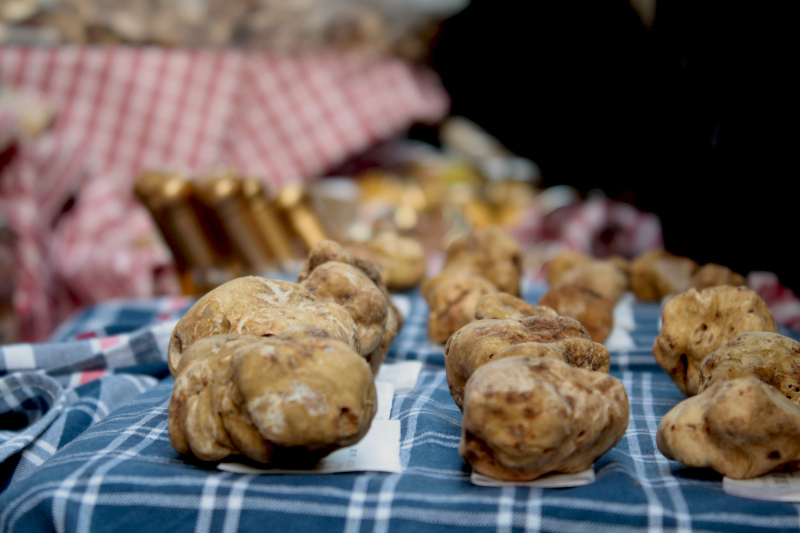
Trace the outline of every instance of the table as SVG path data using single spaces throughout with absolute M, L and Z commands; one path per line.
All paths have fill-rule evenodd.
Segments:
M 167 408 L 173 384 L 165 365 L 166 342 L 173 323 L 189 306 L 192 300 L 167 298 L 139 301 L 112 302 L 89 309 L 59 329 L 55 342 L 32 346 L 2 347 L 4 365 L 25 349 L 32 367 L 49 368 L 58 357 L 65 363 L 49 372 L 8 372 L 1 383 L 20 375 L 38 375 L 44 384 L 48 379 L 73 396 L 71 403 L 55 397 L 28 408 L 45 410 L 42 421 L 59 401 L 65 402 L 58 415 L 24 451 L 3 459 L 2 472 L 8 486 L 0 495 L 0 531 L 260 531 L 430 532 L 447 531 L 573 531 L 577 532 L 702 531 L 800 531 L 800 505 L 758 501 L 729 496 L 722 491 L 721 476 L 707 469 L 689 469 L 662 456 L 656 446 L 656 430 L 661 417 L 684 397 L 653 359 L 652 343 L 658 332 L 659 304 L 633 303 L 634 328 L 630 335 L 636 348 L 611 351 L 611 374 L 623 381 L 631 402 L 631 419 L 624 439 L 595 463 L 596 482 L 577 488 L 479 487 L 469 481 L 470 470 L 457 453 L 462 416 L 448 392 L 441 344 L 430 343 L 426 335 L 427 307 L 418 291 L 394 295 L 408 315 L 406 323 L 392 346 L 388 361 L 419 360 L 425 364 L 413 391 L 395 396 L 390 418 L 401 421 L 401 474 L 349 473 L 323 475 L 245 475 L 219 471 L 213 466 L 180 458 L 169 445 Z M 544 287 L 528 285 L 525 299 L 536 302 Z M 8 443 L 0 439 L 0 453 Z

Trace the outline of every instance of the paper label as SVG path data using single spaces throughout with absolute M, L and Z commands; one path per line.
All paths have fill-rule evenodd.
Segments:
M 352 446 L 335 451 L 321 460 L 313 469 L 285 469 L 265 467 L 260 468 L 238 462 L 234 459 L 223 461 L 216 468 L 224 471 L 247 474 L 321 474 L 360 471 L 367 471 L 399 473 L 403 470 L 400 461 L 400 447 L 401 425 L 400 420 L 389 420 L 394 392 L 392 385 L 387 382 L 376 382 L 378 401 L 378 410 L 368 432 L 360 442 Z
M 390 295 L 392 302 L 396 308 L 400 313 L 404 320 L 407 320 L 410 314 L 411 310 L 411 300 L 408 296 L 392 294 Z
M 630 333 L 620 328 L 614 327 L 609 335 L 602 344 L 610 351 L 628 351 L 636 349 L 636 346 Z
M 572 474 L 562 474 L 558 473 L 546 475 L 534 480 L 523 482 L 498 480 L 478 473 L 473 471 L 470 480 L 475 485 L 493 487 L 514 486 L 548 488 L 565 488 L 576 487 L 586 485 L 594 482 L 596 478 L 593 466 L 583 472 Z
M 763 500 L 800 503 L 800 472 L 777 472 L 764 475 L 753 479 L 739 480 L 724 477 L 722 485 L 723 491 L 730 495 L 746 498 Z
M 374 420 L 366 436 L 357 444 L 334 452 L 321 460 L 314 468 L 297 470 L 273 468 L 258 468 L 233 461 L 226 461 L 219 464 L 217 468 L 224 471 L 246 474 L 322 474 L 361 471 L 367 471 L 399 473 L 403 470 L 400 461 L 400 420 Z
M 414 389 L 422 367 L 422 362 L 418 361 L 403 361 L 394 363 L 383 363 L 376 378 L 376 383 L 384 382 L 392 385 L 396 394 L 404 394 L 410 392 Z
M 394 388 L 391 383 L 383 381 L 376 381 L 375 383 L 378 403 L 377 410 L 373 421 L 378 420 L 389 420 L 394 396 Z
M 614 308 L 613 313 L 614 325 L 623 329 L 623 330 L 631 332 L 635 330 L 635 322 L 633 308 L 633 304 L 636 300 L 636 296 L 631 291 L 624 293 Z
M 613 328 L 608 337 L 603 343 L 610 351 L 626 351 L 635 349 L 636 346 L 630 334 L 635 329 L 635 325 L 633 313 L 633 302 L 635 299 L 634 293 L 626 292 L 620 299 L 613 311 Z

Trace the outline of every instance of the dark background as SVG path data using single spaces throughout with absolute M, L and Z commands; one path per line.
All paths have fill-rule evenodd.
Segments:
M 797 65 L 790 29 L 791 17 L 780 4 L 740 5 L 731 2 L 659 1 L 653 26 L 648 30 L 626 0 L 515 3 L 505 0 L 473 0 L 467 9 L 444 24 L 433 49 L 431 61 L 453 98 L 452 114 L 467 116 L 501 140 L 508 148 L 535 161 L 542 169 L 543 185 L 570 184 L 584 192 L 598 187 L 613 197 L 660 215 L 667 249 L 703 263 L 715 261 L 745 274 L 751 270 L 774 270 L 784 282 L 800 294 L 800 270 L 795 266 L 797 194 L 796 166 L 790 157 L 795 145 L 796 100 L 788 94 L 797 84 L 789 81 Z

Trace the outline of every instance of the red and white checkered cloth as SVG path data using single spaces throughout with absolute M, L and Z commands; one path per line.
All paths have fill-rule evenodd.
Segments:
M 15 113 L 10 109 L 0 107 L 0 155 L 4 153 L 15 145 L 18 134 L 19 125 Z
M 359 151 L 417 121 L 436 121 L 446 113 L 450 101 L 433 75 L 399 59 L 359 55 L 335 54 L 296 56 L 274 56 L 255 52 L 226 50 L 167 50 L 156 48 L 100 48 L 72 47 L 47 49 L 0 49 L 0 83 L 37 91 L 57 105 L 56 137 L 69 140 L 91 159 L 96 172 L 119 175 L 125 182 L 145 168 L 164 167 L 194 172 L 221 165 L 233 165 L 247 175 L 262 176 L 272 188 L 293 180 L 310 178 Z
M 281 56 L 241 50 L 204 50 L 109 47 L 63 47 L 46 49 L 0 48 L 0 85 L 37 93 L 54 105 L 57 114 L 52 130 L 32 141 L 17 143 L 22 147 L 0 177 L 0 206 L 19 238 L 16 255 L 18 277 L 15 301 L 24 340 L 41 340 L 68 310 L 111 296 L 148 296 L 154 285 L 154 273 L 169 261 L 162 244 L 152 244 L 155 231 L 130 193 L 135 177 L 145 169 L 162 168 L 194 174 L 221 167 L 234 167 L 245 175 L 260 177 L 272 192 L 288 182 L 312 179 L 377 141 L 401 131 L 415 122 L 434 122 L 446 115 L 450 100 L 435 75 L 396 58 L 348 54 Z

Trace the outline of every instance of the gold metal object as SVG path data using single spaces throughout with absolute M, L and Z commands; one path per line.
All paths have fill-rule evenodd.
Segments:
M 243 194 L 247 203 L 248 209 L 254 221 L 259 236 L 276 258 L 282 270 L 290 270 L 292 265 L 297 259 L 292 251 L 290 237 L 283 225 L 281 218 L 276 208 L 268 198 L 265 190 L 261 181 L 255 178 L 248 178 L 243 180 Z
M 277 196 L 277 203 L 293 232 L 300 238 L 307 250 L 327 237 L 326 233 L 316 214 L 310 206 L 307 198 L 304 186 L 300 182 L 283 187 Z
M 222 227 L 224 235 L 219 238 L 227 239 L 231 246 L 236 262 L 241 264 L 244 271 L 251 273 L 260 273 L 265 271 L 273 265 L 267 248 L 260 237 L 256 224 L 252 219 L 244 193 L 241 178 L 232 171 L 224 171 L 207 175 L 198 180 L 196 186 L 199 198 L 205 205 L 213 211 L 218 222 Z
M 233 277 L 232 271 L 215 256 L 214 251 L 203 230 L 197 214 L 192 205 L 193 186 L 190 181 L 176 173 L 147 172 L 138 179 L 134 188 L 136 194 L 149 210 L 174 256 L 184 294 L 195 295 L 204 293 L 221 283 Z

